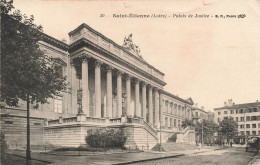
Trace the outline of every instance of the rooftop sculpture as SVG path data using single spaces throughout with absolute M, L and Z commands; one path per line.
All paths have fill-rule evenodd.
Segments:
M 139 57 L 142 59 L 143 59 L 141 55 L 140 54 L 140 48 L 136 45 L 134 44 L 132 40 L 132 35 L 133 37 L 132 32 L 128 37 L 127 39 L 125 36 L 123 46 L 127 51 L 133 52 Z

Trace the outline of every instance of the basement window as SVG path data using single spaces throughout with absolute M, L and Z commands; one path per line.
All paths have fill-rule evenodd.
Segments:
M 13 124 L 13 121 L 5 121 L 5 124 Z

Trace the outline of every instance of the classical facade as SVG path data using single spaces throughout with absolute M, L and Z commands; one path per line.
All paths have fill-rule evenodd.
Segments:
M 168 92 L 163 89 L 166 84 L 163 73 L 145 61 L 141 55 L 139 47 L 132 42 L 132 34 L 124 40 L 123 47 L 114 42 L 85 24 L 82 24 L 74 30 L 69 33 L 69 43 L 55 39 L 45 34 L 43 41 L 39 42 L 40 48 L 58 64 L 64 68 L 60 71 L 66 77 L 69 84 L 67 89 L 63 91 L 53 99 L 49 99 L 49 104 L 37 104 L 31 105 L 31 117 L 38 120 L 36 126 L 42 126 L 43 134 L 42 143 L 72 146 L 83 144 L 86 134 L 86 130 L 97 127 L 113 127 L 124 130 L 128 138 L 127 145 L 145 145 L 141 141 L 143 135 L 147 136 L 145 144 L 152 146 L 157 143 L 159 138 L 164 138 L 166 142 L 173 133 L 180 132 L 179 125 L 185 118 L 192 119 L 192 99 L 183 99 Z M 23 123 L 25 114 L 26 104 L 21 101 L 18 107 L 6 107 L 1 110 L 1 115 L 5 117 L 1 124 L 5 129 L 7 136 L 14 136 L 10 133 L 8 128 L 14 125 L 15 121 Z M 163 132 L 163 137 L 157 135 L 159 131 Z
M 236 121 L 238 122 L 238 135 L 239 137 L 252 136 L 260 136 L 260 102 L 256 101 L 256 102 L 240 104 L 236 104 L 231 100 L 233 99 L 229 99 L 228 102 L 224 102 L 224 107 L 214 108 L 214 119 L 216 123 L 222 122 L 221 121 L 225 118 L 231 118 Z

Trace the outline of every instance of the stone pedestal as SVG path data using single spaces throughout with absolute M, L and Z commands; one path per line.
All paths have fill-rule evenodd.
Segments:
M 86 121 L 86 114 L 77 114 L 77 122 L 82 122 Z

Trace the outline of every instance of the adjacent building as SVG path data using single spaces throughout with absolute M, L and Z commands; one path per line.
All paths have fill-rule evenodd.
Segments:
M 199 122 L 199 119 L 209 120 L 210 121 L 214 121 L 214 113 L 210 111 L 206 111 L 204 107 L 205 106 L 201 106 L 201 108 L 199 108 L 197 102 L 193 108 L 192 106 L 193 118 L 193 122 L 195 123 Z
M 225 118 L 230 118 L 238 122 L 238 137 L 245 137 L 245 136 L 249 137 L 256 136 L 260 136 L 260 103 L 258 100 L 255 102 L 240 104 L 235 104 L 232 99 L 230 99 L 226 102 L 224 102 L 224 107 L 214 108 L 214 114 L 215 118 L 214 119 L 216 123 L 222 122 L 221 121 Z

